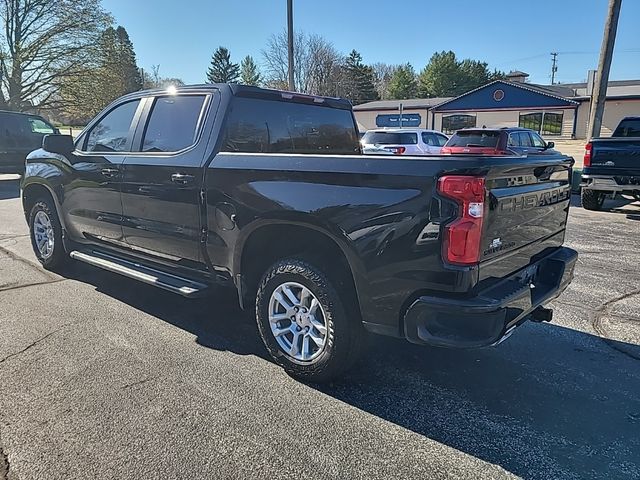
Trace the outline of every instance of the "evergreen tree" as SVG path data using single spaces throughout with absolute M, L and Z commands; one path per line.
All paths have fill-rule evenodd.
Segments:
M 136 57 L 133 45 L 125 28 L 119 25 L 114 33 L 116 33 L 118 53 L 119 54 L 118 63 L 122 83 L 123 93 L 130 93 L 142 89 L 143 80 L 137 64 Z
M 240 83 L 247 85 L 257 86 L 261 84 L 262 78 L 257 66 L 255 62 L 252 57 L 248 55 L 242 60 L 240 68 Z
M 414 98 L 417 93 L 417 84 L 415 71 L 410 63 L 399 66 L 397 70 L 394 73 L 389 85 L 389 95 L 391 99 L 405 99 Z
M 229 50 L 224 47 L 220 46 L 216 50 L 212 56 L 211 64 L 207 72 L 207 79 L 209 83 L 235 83 L 238 81 L 239 71 L 239 65 L 231 62 L 230 54 Z
M 504 74 L 496 70 L 492 73 L 488 69 L 487 63 L 470 59 L 458 60 L 454 52 L 450 51 L 435 52 L 429 62 L 419 75 L 418 86 L 418 92 L 421 97 L 434 97 L 457 96 L 476 88 L 496 79 L 503 78 Z
M 380 98 L 375 88 L 374 78 L 375 80 L 373 68 L 362 63 L 362 57 L 356 50 L 352 50 L 346 59 L 343 68 L 343 74 L 345 85 L 345 94 L 351 101 L 355 105 Z

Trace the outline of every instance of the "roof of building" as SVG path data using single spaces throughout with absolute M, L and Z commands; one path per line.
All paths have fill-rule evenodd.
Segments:
M 507 74 L 506 75 L 507 78 L 514 77 L 529 77 L 529 75 L 528 73 L 517 70 L 513 71 L 511 71 Z
M 402 104 L 404 109 L 422 109 L 420 108 L 428 109 L 445 101 L 449 100 L 454 97 L 442 97 L 438 98 L 409 99 L 399 100 L 382 100 L 364 103 L 353 107 L 353 111 L 382 110 L 399 110 L 399 105 Z
M 587 99 L 587 82 L 565 83 L 550 85 L 543 85 L 530 83 L 514 82 L 506 80 L 504 82 L 527 90 L 556 98 L 561 100 L 576 101 Z M 430 109 L 446 103 L 460 97 L 444 97 L 438 98 L 395 100 L 382 100 L 365 103 L 353 107 L 353 111 L 362 111 L 399 110 L 399 104 L 402 103 L 404 109 Z M 611 98 L 640 97 L 640 79 L 634 80 L 614 80 L 608 82 L 607 97 Z M 496 81 L 465 93 L 460 96 L 465 96 Z M 523 72 L 511 72 L 523 74 L 527 75 Z

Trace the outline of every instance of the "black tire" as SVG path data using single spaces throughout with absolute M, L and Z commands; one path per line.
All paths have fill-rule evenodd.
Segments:
M 259 286 L 256 299 L 256 317 L 260 335 L 267 350 L 275 362 L 284 368 L 288 374 L 299 380 L 320 383 L 329 381 L 341 375 L 352 366 L 359 357 L 364 340 L 365 333 L 359 315 L 346 313 L 354 309 L 346 309 L 342 298 L 338 294 L 328 276 L 318 268 L 304 260 L 291 258 L 279 261 L 270 267 L 264 275 Z M 297 360 L 288 354 L 278 343 L 272 331 L 269 316 L 271 297 L 274 291 L 286 283 L 292 282 L 299 284 L 307 288 L 319 302 L 327 331 L 323 349 L 314 360 L 305 362 Z M 295 327 L 294 322 L 290 322 L 291 327 Z
M 605 197 L 604 193 L 600 191 L 588 189 L 583 188 L 581 192 L 581 199 L 582 207 L 587 210 L 597 211 L 601 209 L 603 205 Z
M 68 256 L 64 248 L 62 237 L 62 228 L 54 205 L 51 199 L 47 198 L 40 198 L 34 204 L 29 213 L 29 218 L 30 236 L 33 250 L 36 257 L 43 267 L 49 270 L 54 271 L 60 270 L 68 261 Z M 38 248 L 36 237 L 36 225 L 39 212 L 43 212 L 50 221 L 53 241 L 50 254 L 45 254 Z

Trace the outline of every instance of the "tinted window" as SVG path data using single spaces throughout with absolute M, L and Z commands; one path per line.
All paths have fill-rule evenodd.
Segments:
M 519 138 L 519 145 L 523 147 L 531 147 L 532 145 L 531 139 L 529 133 L 527 132 L 520 132 L 517 134 Z
M 227 126 L 224 151 L 239 152 L 341 154 L 352 154 L 360 151 L 357 132 L 351 111 L 316 105 L 236 97 L 233 101 Z
M 519 115 L 519 127 L 523 128 L 527 128 L 538 132 L 541 130 L 542 120 L 542 112 L 537 112 L 535 113 L 528 113 Z
M 616 129 L 613 134 L 614 137 L 640 137 L 640 119 L 623 119 L 620 123 Z
M 459 114 L 452 115 L 443 116 L 442 121 L 442 131 L 448 134 L 451 134 L 461 129 L 466 128 L 472 128 L 476 126 L 476 119 L 475 115 Z
M 545 112 L 543 119 L 543 124 L 541 132 L 544 135 L 561 135 L 562 131 L 563 115 L 562 113 L 557 113 Z
M 154 102 L 143 139 L 142 152 L 173 152 L 181 150 L 194 144 L 196 139 L 198 123 L 205 99 L 205 95 L 180 95 L 176 96 L 157 97 Z
M 426 132 L 422 132 L 422 135 L 421 133 L 423 143 L 424 143 L 430 146 L 437 146 L 437 141 L 435 137 L 432 133 Z
M 107 152 L 118 152 L 127 151 L 129 147 L 129 132 L 137 108 L 140 100 L 135 100 L 120 105 L 112 110 L 95 125 L 91 129 L 88 135 L 86 147 L 86 151 Z
M 447 146 L 458 147 L 496 147 L 501 132 L 495 131 L 459 131 L 449 139 Z
M 418 138 L 416 133 L 402 132 L 367 132 L 363 138 L 363 143 L 368 144 L 394 145 L 398 144 L 402 145 L 413 144 L 417 144 Z

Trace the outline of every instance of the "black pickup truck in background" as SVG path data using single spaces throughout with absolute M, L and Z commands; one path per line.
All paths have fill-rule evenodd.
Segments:
M 582 176 L 581 188 L 582 206 L 589 210 L 599 210 L 602 206 L 607 195 L 615 196 L 619 194 L 630 195 L 640 201 L 640 116 L 623 118 L 610 138 L 594 138 L 586 145 Z
M 397 157 L 361 155 L 351 104 L 345 100 L 223 84 L 179 88 L 177 92 L 143 91 L 119 99 L 92 121 L 74 143 L 70 136 L 47 135 L 42 148 L 29 154 L 22 184 L 22 201 L 35 255 L 46 268 L 58 269 L 71 258 L 192 298 L 221 283 L 235 286 L 242 308 L 254 312 L 262 340 L 275 361 L 297 378 L 321 382 L 336 376 L 353 364 L 366 331 L 403 338 L 418 344 L 463 348 L 496 345 L 526 320 L 550 321 L 552 312 L 542 306 L 560 294 L 571 281 L 578 253 L 563 246 L 569 206 L 571 158 L 558 154 L 530 157 L 515 156 Z

